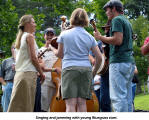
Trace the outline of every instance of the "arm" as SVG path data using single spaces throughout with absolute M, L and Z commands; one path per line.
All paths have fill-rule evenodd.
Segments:
M 35 44 L 34 41 L 34 36 L 31 34 L 30 33 L 27 37 L 27 43 L 29 51 L 31 62 L 32 60 L 32 63 L 35 67 L 39 73 L 41 78 L 41 81 L 44 81 L 45 77 L 41 68 L 38 61 L 38 58 L 36 57 L 34 44 Z
M 141 52 L 143 55 L 147 55 L 149 52 L 149 41 L 148 43 L 142 46 L 141 48 Z
M 94 85 L 100 85 L 100 83 L 101 82 L 98 81 L 94 82 L 93 86 Z
M 0 83 L 5 86 L 6 84 L 5 80 L 1 77 L 0 78 Z
M 62 73 L 61 72 L 61 68 L 43 68 L 43 71 L 46 72 L 56 72 L 58 74 Z
M 89 59 L 92 65 L 95 65 L 95 60 L 92 55 L 89 55 Z
M 0 66 L 0 82 L 2 85 L 6 85 L 6 83 L 4 79 L 5 73 L 4 68 L 6 64 L 6 62 L 4 60 Z
M 136 65 L 135 67 L 134 74 L 138 74 L 138 71 Z
M 45 68 L 45 64 L 43 60 L 40 58 L 38 58 L 39 63 L 44 73 L 45 72 L 57 72 L 59 75 L 61 72 L 61 68 Z
M 93 68 L 93 78 L 95 76 L 97 71 L 99 68 L 101 64 L 102 58 L 101 53 L 98 47 L 99 46 L 94 46 L 96 47 L 92 47 L 92 49 L 91 49 L 93 53 L 95 56 L 95 64 Z
M 62 59 L 64 55 L 63 54 L 63 45 L 64 44 L 60 43 L 58 45 L 58 50 L 53 47 L 50 45 L 49 46 L 56 56 Z
M 112 37 L 108 37 L 102 36 L 98 30 L 95 32 L 94 31 L 94 36 L 95 38 L 100 40 L 106 43 L 114 45 L 121 45 L 123 41 L 123 33 L 119 32 L 114 32 L 114 35 Z

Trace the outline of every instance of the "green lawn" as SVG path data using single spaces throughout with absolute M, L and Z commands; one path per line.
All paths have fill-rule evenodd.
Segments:
M 149 111 L 149 94 L 143 95 L 145 94 L 140 94 L 135 96 L 135 102 L 134 100 L 135 106 L 135 110 L 145 110 Z

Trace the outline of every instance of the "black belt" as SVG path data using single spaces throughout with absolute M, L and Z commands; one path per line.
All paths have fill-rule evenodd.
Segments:
M 13 82 L 13 79 L 9 80 L 6 80 L 6 82 Z

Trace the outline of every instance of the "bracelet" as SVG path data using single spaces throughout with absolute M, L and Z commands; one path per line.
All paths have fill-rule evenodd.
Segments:
M 56 69 L 54 68 L 52 68 L 51 72 L 56 72 Z

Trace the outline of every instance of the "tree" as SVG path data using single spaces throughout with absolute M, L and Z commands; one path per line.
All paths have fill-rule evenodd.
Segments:
M 12 1 L 10 0 L 1 0 L 0 3 L 0 26 L 1 24 L 0 31 L 0 40 L 1 38 L 0 42 L 1 40 L 0 44 L 0 48 L 4 51 L 6 51 L 6 56 L 10 56 L 10 47 L 12 43 L 15 39 L 16 37 L 17 25 L 16 25 L 18 21 L 18 15 L 15 11 L 15 6 L 12 5 Z
M 127 15 L 131 18 L 129 19 L 133 19 L 137 18 L 142 15 L 145 16 L 147 16 L 148 21 L 149 19 L 149 0 L 124 0 L 125 2 L 124 8 L 125 8 Z
M 134 33 L 136 33 L 138 37 L 137 36 L 137 40 L 134 41 L 134 55 L 136 63 L 139 73 L 139 83 L 140 87 L 139 85 L 138 88 L 141 87 L 142 83 L 143 85 L 145 81 L 146 83 L 147 77 L 147 68 L 148 64 L 147 61 L 147 57 L 142 55 L 140 49 L 143 44 L 145 39 L 149 34 L 148 32 L 149 28 L 149 21 L 143 16 L 138 17 L 137 19 L 131 20 L 131 21 L 133 28 Z M 140 91 L 142 90 L 138 89 L 139 91 L 137 92 L 142 92 Z

